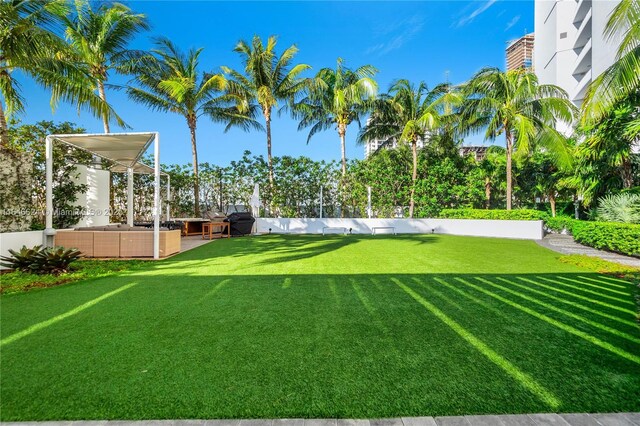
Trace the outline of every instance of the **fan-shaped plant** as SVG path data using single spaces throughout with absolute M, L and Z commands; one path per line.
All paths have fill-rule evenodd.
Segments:
M 622 193 L 614 195 L 610 195 L 600 198 L 596 212 L 598 220 L 612 222 L 635 223 L 640 223 L 640 194 L 626 193 Z

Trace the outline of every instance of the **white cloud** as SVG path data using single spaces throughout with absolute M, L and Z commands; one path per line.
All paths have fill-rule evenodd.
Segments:
M 455 25 L 457 27 L 461 27 L 470 23 L 477 17 L 483 13 L 493 5 L 497 0 L 488 0 L 472 12 L 470 14 L 459 19 Z
M 397 21 L 386 26 L 385 30 L 378 32 L 383 36 L 389 38 L 367 48 L 364 54 L 372 54 L 376 53 L 381 56 L 398 49 L 415 37 L 419 33 L 421 32 L 424 26 L 424 18 L 418 15 L 402 20 Z
M 507 23 L 505 30 L 506 31 L 513 27 L 520 19 L 522 15 L 518 15 L 514 17 Z

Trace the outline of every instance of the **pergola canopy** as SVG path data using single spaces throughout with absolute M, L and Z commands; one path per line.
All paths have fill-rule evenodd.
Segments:
M 133 173 L 138 174 L 154 174 L 154 168 L 143 163 L 137 162 L 132 168 Z M 129 168 L 119 164 L 115 164 L 109 168 L 109 171 L 117 173 L 127 173 Z M 160 176 L 167 176 L 169 175 L 165 172 L 160 171 Z
M 99 134 L 79 134 L 51 135 L 52 138 L 73 147 L 78 148 L 102 158 L 113 162 L 122 167 L 125 172 L 127 168 L 131 167 L 135 168 L 140 165 L 139 160 L 146 151 L 156 135 L 156 133 L 121 133 Z M 153 173 L 153 168 L 149 168 L 152 175 Z
M 155 132 L 139 133 L 82 134 L 69 134 L 47 135 L 46 140 L 46 215 L 45 242 L 46 246 L 52 246 L 55 233 L 53 226 L 53 143 L 57 141 L 85 151 L 114 163 L 110 171 L 128 172 L 127 190 L 127 223 L 133 226 L 133 172 L 154 174 L 153 211 L 153 255 L 154 259 L 159 259 L 159 244 L 160 212 L 161 208 L 160 191 L 159 133 Z M 138 162 L 153 141 L 154 145 L 154 168 L 147 166 Z M 167 188 L 167 194 L 169 199 L 169 182 Z M 167 218 L 169 218 L 169 209 L 167 205 Z

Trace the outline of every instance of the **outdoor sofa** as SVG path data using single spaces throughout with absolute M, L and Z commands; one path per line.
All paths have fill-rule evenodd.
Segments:
M 111 258 L 153 257 L 153 228 L 135 227 L 122 224 L 104 226 L 86 227 L 64 230 L 60 230 L 56 233 L 54 242 L 56 246 L 61 246 L 67 248 L 75 248 L 81 251 L 85 257 Z M 180 230 L 169 230 L 165 228 L 160 228 L 159 257 L 165 257 L 180 252 Z

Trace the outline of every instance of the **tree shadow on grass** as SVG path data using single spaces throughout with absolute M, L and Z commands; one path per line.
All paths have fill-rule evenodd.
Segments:
M 220 259 L 249 255 L 261 257 L 268 256 L 268 258 L 257 261 L 253 265 L 259 265 L 290 262 L 314 257 L 352 245 L 362 241 L 403 241 L 420 245 L 437 243 L 439 237 L 435 235 L 402 234 L 394 235 L 365 235 L 361 234 L 339 235 L 324 235 L 272 234 L 261 236 L 249 236 L 228 240 L 220 240 L 212 244 L 204 245 L 172 257 L 159 263 L 163 268 L 184 261 Z
M 44 297 L 10 298 L 3 305 L 3 321 L 17 333 L 36 326 L 34 331 L 3 345 L 2 420 L 178 418 L 378 417 L 541 412 L 609 412 L 640 410 L 640 329 L 637 322 L 636 287 L 626 281 L 591 273 L 525 274 L 382 274 L 192 275 L 185 273 L 136 275 L 137 285 L 124 288 L 131 279 L 124 276 L 110 277 L 87 286 L 62 287 Z M 26 303 L 44 319 L 63 316 L 54 323 L 38 326 L 20 309 Z M 76 308 L 120 288 L 124 289 L 82 310 Z M 167 403 L 166 395 L 180 395 L 180 404 Z

